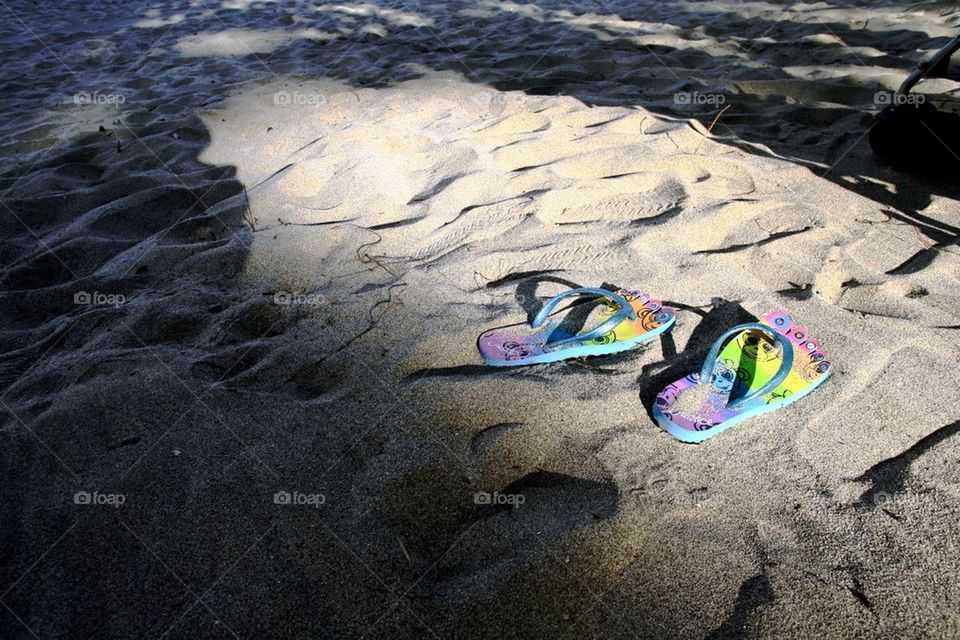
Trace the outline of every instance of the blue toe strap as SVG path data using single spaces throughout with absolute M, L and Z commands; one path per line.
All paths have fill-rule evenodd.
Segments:
M 600 288 L 578 288 L 563 292 L 548 301 L 537 314 L 531 324 L 535 328 L 542 326 L 549 316 L 563 300 L 573 297 L 587 296 L 596 297 L 604 297 L 616 303 L 619 307 L 617 312 L 599 325 L 588 332 L 560 340 L 548 342 L 547 346 L 552 347 L 575 342 L 580 343 L 599 338 L 613 329 L 626 319 L 636 319 L 637 315 L 631 304 L 623 297 L 616 293 Z
M 740 398 L 735 402 L 728 402 L 728 408 L 739 408 L 751 401 L 768 393 L 776 388 L 790 373 L 794 357 L 794 352 L 792 343 L 772 327 L 761 323 L 746 323 L 732 328 L 719 337 L 713 344 L 700 372 L 700 383 L 706 383 L 710 382 L 717 359 L 721 349 L 729 338 L 746 330 L 755 329 L 771 336 L 775 342 L 781 345 L 783 350 L 783 358 L 781 366 L 774 377 L 759 389 Z

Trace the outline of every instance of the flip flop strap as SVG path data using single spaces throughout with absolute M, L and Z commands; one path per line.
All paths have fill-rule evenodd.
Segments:
M 793 345 L 788 339 L 778 332 L 774 328 L 762 323 L 747 323 L 731 328 L 715 341 L 708 355 L 700 372 L 700 383 L 708 383 L 712 376 L 713 370 L 721 349 L 729 338 L 746 330 L 753 329 L 761 331 L 771 336 L 775 342 L 781 345 L 783 349 L 783 360 L 779 369 L 772 379 L 760 388 L 732 403 L 728 400 L 728 408 L 739 408 L 751 401 L 768 393 L 776 388 L 787 376 L 791 372 L 794 356 Z
M 600 288 L 578 288 L 563 292 L 549 300 L 536 315 L 531 325 L 535 328 L 542 326 L 550 314 L 562 301 L 572 297 L 588 296 L 608 298 L 620 307 L 616 313 L 593 329 L 587 332 L 568 338 L 547 343 L 547 346 L 552 347 L 575 342 L 584 342 L 598 338 L 609 332 L 626 319 L 636 319 L 637 315 L 631 304 L 623 297 L 616 293 Z

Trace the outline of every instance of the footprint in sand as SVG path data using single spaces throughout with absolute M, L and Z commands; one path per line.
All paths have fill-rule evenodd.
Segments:
M 553 191 L 543 196 L 540 209 L 537 214 L 542 220 L 556 224 L 569 224 L 595 222 L 629 223 L 642 221 L 651 223 L 665 220 L 679 212 L 682 203 L 687 197 L 687 191 L 681 182 L 672 176 L 660 174 L 639 174 L 605 180 L 599 183 L 590 183 Z

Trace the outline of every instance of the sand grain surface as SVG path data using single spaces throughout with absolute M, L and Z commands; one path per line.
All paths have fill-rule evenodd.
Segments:
M 321 4 L 240 1 L 104 3 L 69 8 L 7 0 L 0 36 L 0 133 L 0 412 L 0 637 L 500 638 L 955 637 L 960 630 L 957 546 L 960 286 L 958 182 L 901 175 L 875 162 L 865 138 L 879 93 L 894 90 L 911 66 L 957 31 L 960 12 L 947 2 L 408 2 Z M 727 328 L 784 307 L 822 343 L 833 364 L 833 379 L 800 403 L 745 423 L 700 446 L 682 445 L 656 427 L 648 412 L 662 386 L 698 368 L 714 339 Z M 674 330 L 637 350 L 600 359 L 504 370 L 482 366 L 474 343 L 481 330 L 531 318 L 544 300 L 570 286 L 639 287 L 678 309 Z M 956 85 L 927 85 L 946 110 L 956 107 Z M 497 493 L 523 503 L 481 504 L 476 496 Z M 79 492 L 122 503 L 78 504 Z

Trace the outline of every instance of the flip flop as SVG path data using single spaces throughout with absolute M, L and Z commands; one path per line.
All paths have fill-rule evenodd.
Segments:
M 552 362 L 573 358 L 611 354 L 629 349 L 666 331 L 675 321 L 674 311 L 639 291 L 623 288 L 615 292 L 598 288 L 579 288 L 564 292 L 550 299 L 538 313 L 531 324 L 516 324 L 489 330 L 478 337 L 477 346 L 485 363 L 495 366 L 513 366 Z M 576 297 L 592 297 L 597 304 L 572 305 L 558 312 L 553 312 L 561 302 Z
M 748 323 L 731 328 L 718 338 L 712 347 L 701 370 L 669 385 L 656 397 L 652 415 L 660 426 L 682 442 L 700 443 L 750 417 L 768 412 L 798 400 L 812 391 L 829 376 L 830 364 L 817 341 L 810 338 L 806 328 L 795 326 L 787 312 L 777 311 L 766 316 L 761 323 Z

